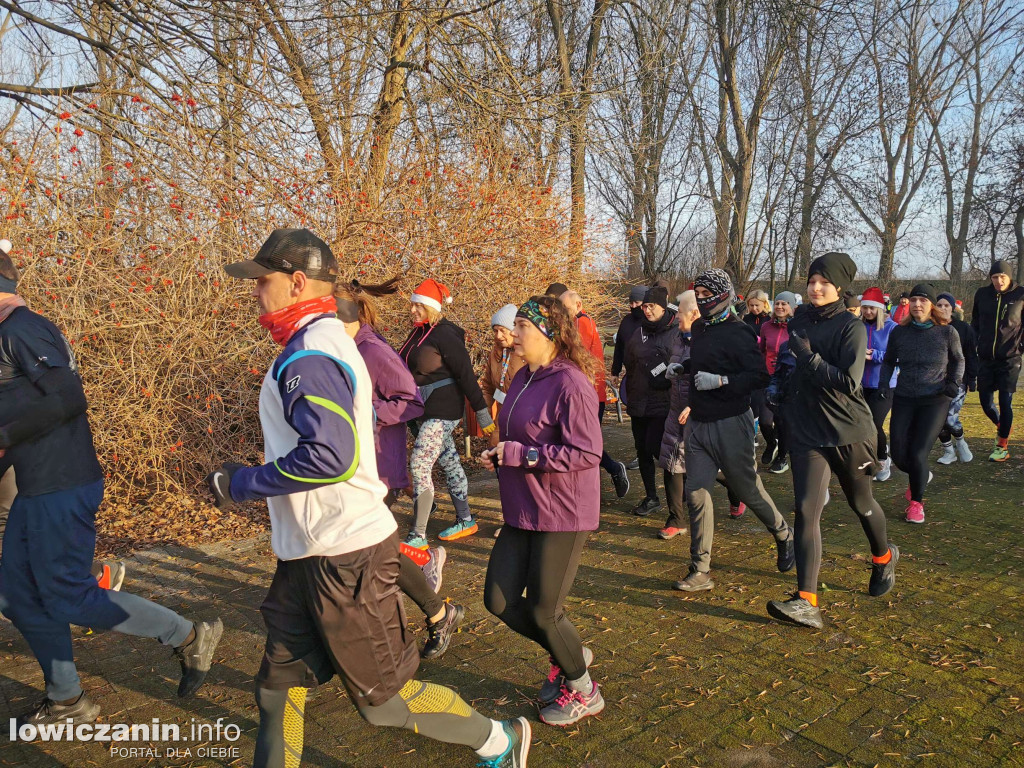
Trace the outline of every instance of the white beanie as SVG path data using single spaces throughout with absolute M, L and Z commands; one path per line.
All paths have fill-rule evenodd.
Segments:
M 500 326 L 512 331 L 514 328 L 514 322 L 518 308 L 513 304 L 506 304 L 494 313 L 491 318 L 491 327 Z

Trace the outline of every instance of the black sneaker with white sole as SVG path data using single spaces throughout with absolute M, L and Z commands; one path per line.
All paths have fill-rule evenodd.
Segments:
M 818 629 L 823 629 L 823 622 L 819 608 L 813 605 L 804 598 L 795 595 L 787 601 L 769 601 L 767 605 L 767 611 L 769 615 L 778 620 L 803 626 Z
M 428 659 L 438 659 L 449 649 L 452 637 L 457 631 L 464 617 L 465 609 L 460 605 L 445 602 L 445 616 L 434 624 L 427 622 L 428 638 L 421 653 L 421 658 Z
M 635 506 L 631 513 L 640 517 L 646 517 L 655 512 L 661 509 L 661 505 L 658 499 L 648 497 Z
M 788 530 L 788 538 L 783 541 L 777 541 L 777 568 L 779 572 L 786 572 L 795 567 L 796 560 L 795 551 L 795 531 L 790 527 Z
M 192 642 L 185 646 L 175 648 L 174 653 L 178 658 L 182 673 L 177 695 L 181 697 L 192 696 L 203 683 L 211 667 L 214 653 L 223 633 L 222 619 L 218 618 L 212 622 L 198 622 L 194 624 L 195 636 Z
M 622 498 L 626 496 L 630 488 L 630 483 L 625 465 L 621 462 L 616 462 L 616 471 L 611 474 L 617 497 Z

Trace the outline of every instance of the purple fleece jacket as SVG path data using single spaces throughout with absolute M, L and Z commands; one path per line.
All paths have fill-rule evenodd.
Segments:
M 422 415 L 423 407 L 413 376 L 399 356 L 370 325 L 362 324 L 354 339 L 368 370 L 373 386 L 372 402 L 375 414 L 375 443 L 378 475 L 390 490 L 409 486 L 407 451 L 407 422 Z
M 560 357 L 532 373 L 526 365 L 513 378 L 498 418 L 499 430 L 504 439 L 502 466 L 499 471 L 499 484 L 503 515 L 506 523 L 520 529 L 539 531 L 589 531 L 598 528 L 600 500 L 600 461 L 603 449 L 603 437 L 597 415 L 598 403 L 594 386 L 572 362 Z M 530 448 L 538 449 L 539 459 L 533 467 L 527 467 L 527 453 Z

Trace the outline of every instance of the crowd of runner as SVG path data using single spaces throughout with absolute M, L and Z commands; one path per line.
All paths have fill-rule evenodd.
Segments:
M 989 461 L 1006 461 L 1024 340 L 1024 288 L 1013 283 L 1010 264 L 995 262 L 966 322 L 958 299 L 922 282 L 892 304 L 879 286 L 854 295 L 855 263 L 843 252 L 821 255 L 810 264 L 804 296 L 788 291 L 739 297 L 727 272 L 707 269 L 673 302 L 664 283 L 634 287 L 615 339 L 610 382 L 605 377 L 604 341 L 578 292 L 560 283 L 492 314 L 493 346 L 478 377 L 461 328 L 444 316 L 452 297 L 447 285 L 427 278 L 410 295 L 411 331 L 396 351 L 379 334 L 377 300 L 397 293 L 397 280 L 374 286 L 342 281 L 332 250 L 309 230 L 275 230 L 253 259 L 225 267 L 230 276 L 251 281 L 262 325 L 282 348 L 262 382 L 259 405 L 266 464 L 224 463 L 206 478 L 217 507 L 266 499 L 277 567 L 261 609 L 268 635 L 255 687 L 260 719 L 254 763 L 257 768 L 295 766 L 301 761 L 307 692 L 338 674 L 363 719 L 473 748 L 484 766 L 525 767 L 532 737 L 528 719 L 492 720 L 480 714 L 451 689 L 416 679 L 419 660 L 443 657 L 467 611 L 440 596 L 447 551 L 428 540 L 430 517 L 437 512 L 434 467 L 440 468 L 455 518 L 436 537 L 447 543 L 480 533 L 453 434 L 469 408 L 489 444 L 477 461 L 497 474 L 503 519 L 488 562 L 482 598 L 487 611 L 548 654 L 549 667 L 537 694 L 541 722 L 565 727 L 604 710 L 604 698 L 589 669 L 594 657 L 564 610 L 590 532 L 599 526 L 602 469 L 621 499 L 630 491 L 629 469 L 638 469 L 644 496 L 631 512 L 641 518 L 662 510 L 656 472 L 660 465 L 668 517 L 657 535 L 666 540 L 690 532 L 690 566 L 674 588 L 689 593 L 712 590 L 713 487 L 725 485 L 732 519 L 751 511 L 774 538 L 778 571 L 796 570 L 796 590 L 789 599 L 768 601 L 767 612 L 780 621 L 821 629 L 818 584 L 822 548 L 820 523 L 833 473 L 862 526 L 872 555 L 868 594 L 881 597 L 893 589 L 899 555 L 872 489 L 893 477 L 892 465 L 907 475 L 905 522 L 924 523 L 930 449 L 940 441 L 942 465 L 973 460 L 959 412 L 973 390 L 997 432 Z M 94 561 L 96 512 L 104 493 L 74 355 L 60 331 L 19 297 L 9 241 L 0 241 L 0 501 L 9 511 L 0 563 L 0 610 L 24 636 L 43 671 L 47 697 L 18 723 L 92 722 L 100 712 L 80 686 L 72 649 L 71 623 L 156 639 L 173 649 L 181 668 L 178 696 L 191 696 L 206 679 L 223 627 L 221 620 L 196 621 L 120 589 L 124 566 Z M 601 425 L 609 392 L 625 401 L 637 457 L 627 465 L 605 451 Z M 795 504 L 792 526 L 761 482 L 759 470 L 792 475 Z M 402 592 L 422 610 L 429 633 L 421 651 L 407 628 Z M 391 509 L 405 493 L 412 498 L 412 523 L 402 541 Z

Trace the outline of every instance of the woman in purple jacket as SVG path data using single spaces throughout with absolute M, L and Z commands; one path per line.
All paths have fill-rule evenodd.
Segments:
M 565 727 L 604 710 L 604 701 L 597 684 L 592 682 L 587 669 L 594 654 L 584 647 L 576 630 L 564 614 L 563 603 L 573 583 L 587 535 L 598 527 L 600 499 L 600 462 L 603 444 L 593 379 L 593 358 L 583 345 L 572 318 L 557 298 L 534 296 L 518 309 L 513 332 L 514 349 L 527 363 L 513 378 L 498 420 L 502 442 L 480 454 L 483 465 L 499 470 L 499 487 L 505 525 L 491 552 L 483 594 L 487 609 L 516 632 L 540 644 L 550 654 L 551 670 L 540 692 L 542 722 Z
M 863 294 L 860 301 L 861 312 L 860 316 L 867 330 L 868 342 L 862 384 L 866 401 L 871 411 L 877 434 L 877 454 L 881 467 L 873 480 L 881 482 L 887 481 L 891 475 L 891 459 L 888 452 L 888 445 L 884 425 L 885 420 L 892 406 L 892 399 L 881 395 L 880 375 L 891 332 L 898 324 L 886 315 L 884 296 L 880 288 L 871 286 Z M 894 374 L 887 387 L 896 387 L 896 374 Z
M 367 368 L 373 387 L 372 400 L 375 416 L 375 453 L 378 475 L 390 491 L 385 501 L 390 508 L 403 488 L 410 484 L 407 467 L 407 422 L 422 415 L 423 403 L 412 375 L 399 356 L 376 331 L 377 313 L 372 296 L 391 295 L 397 291 L 396 279 L 378 286 L 362 285 L 355 281 L 337 284 L 335 295 L 339 317 L 345 324 L 346 331 L 354 340 Z M 425 553 L 402 543 L 398 586 L 422 611 L 426 619 L 428 638 L 421 653 L 422 658 L 440 658 L 447 650 L 464 614 L 463 606 L 445 602 L 438 596 L 446 554 L 443 547 L 432 548 Z M 420 558 L 430 557 L 424 564 Z

